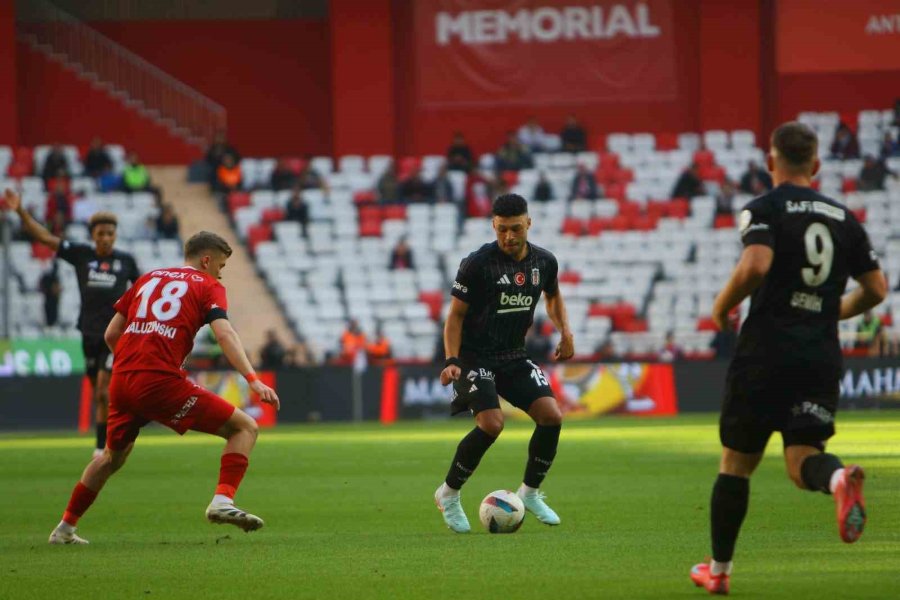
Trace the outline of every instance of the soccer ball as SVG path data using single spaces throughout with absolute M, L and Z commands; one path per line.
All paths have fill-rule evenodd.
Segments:
M 525 515 L 525 510 L 522 500 L 513 492 L 506 490 L 499 490 L 490 493 L 485 497 L 480 506 L 479 514 L 481 522 L 487 531 L 491 533 L 513 533 L 519 529 L 523 522 Z

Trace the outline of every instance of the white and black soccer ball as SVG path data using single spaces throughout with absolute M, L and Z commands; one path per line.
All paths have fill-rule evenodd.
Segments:
M 513 533 L 521 527 L 525 516 L 525 508 L 523 503 L 516 493 L 506 490 L 499 490 L 490 493 L 485 497 L 480 506 L 479 514 L 481 522 L 487 531 L 491 533 Z

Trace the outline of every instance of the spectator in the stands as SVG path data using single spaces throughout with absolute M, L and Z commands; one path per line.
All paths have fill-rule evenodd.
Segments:
M 525 348 L 529 357 L 541 364 L 549 362 L 553 348 L 552 341 L 549 336 L 544 333 L 544 321 L 541 319 L 536 319 L 526 335 L 525 342 Z
M 567 119 L 565 124 L 560 134 L 560 139 L 563 151 L 570 152 L 581 152 L 586 150 L 587 146 L 587 135 L 585 130 L 578 122 L 574 115 L 570 115 Z
M 288 201 L 286 208 L 285 220 L 290 221 L 299 222 L 303 237 L 307 238 L 307 231 L 309 220 L 309 208 L 303 197 L 302 193 L 299 186 L 295 186 Z
M 885 160 L 889 158 L 900 156 L 900 139 L 895 139 L 891 131 L 885 131 L 879 154 L 881 159 Z
M 319 189 L 326 190 L 327 186 L 325 180 L 319 172 L 308 162 L 303 167 L 298 177 L 298 181 L 303 190 L 314 189 Z
M 367 358 L 369 363 L 375 363 L 384 362 L 390 359 L 392 355 L 392 351 L 390 342 L 384 334 L 380 325 L 377 325 L 374 338 L 366 344 L 366 350 Z
M 121 175 L 115 172 L 113 168 L 110 167 L 102 172 L 98 179 L 98 191 L 105 193 L 119 191 L 122 189 L 123 183 L 123 179 Z
M 56 325 L 58 321 L 59 309 L 59 303 L 62 290 L 58 274 L 58 264 L 55 259 L 52 263 L 51 268 L 42 275 L 39 282 L 39 287 L 40 291 L 44 297 L 44 304 L 45 324 L 48 328 Z
M 892 127 L 900 127 L 900 97 L 895 100 L 893 111 L 894 117 L 893 116 Z
M 54 144 L 46 155 L 44 163 L 42 167 L 41 176 L 47 183 L 51 178 L 59 176 L 61 170 L 63 176 L 67 178 L 71 176 L 69 169 L 69 164 L 63 149 L 60 145 Z
M 157 233 L 157 239 L 175 240 L 180 241 L 179 221 L 171 204 L 163 204 L 161 211 L 156 223 Z
M 292 367 L 313 365 L 316 362 L 315 357 L 304 336 L 298 334 L 298 339 L 297 343 L 286 351 L 284 362 L 284 367 Z
M 271 329 L 266 332 L 266 340 L 259 352 L 260 360 L 260 369 L 265 370 L 277 370 L 283 367 L 286 353 L 285 348 L 279 340 L 275 330 Z
M 397 203 L 400 199 L 400 186 L 397 175 L 397 169 L 395 163 L 391 161 L 377 182 L 377 190 L 379 198 L 379 202 L 383 204 Z
M 147 167 L 141 163 L 136 153 L 130 152 L 126 160 L 126 165 L 123 172 L 123 184 L 124 190 L 128 192 L 145 191 L 150 187 L 150 176 Z
M 857 183 L 857 189 L 861 191 L 873 191 L 885 189 L 885 180 L 888 175 L 896 177 L 896 173 L 888 168 L 885 161 L 877 159 L 870 155 L 866 155 L 863 166 L 860 172 Z
M 477 168 L 471 167 L 466 180 L 465 190 L 466 206 L 466 215 L 470 217 L 485 217 L 491 214 L 492 206 L 492 199 L 495 194 L 495 181 L 482 173 Z
M 848 126 L 842 121 L 837 127 L 836 133 L 830 149 L 831 158 L 842 160 L 849 159 L 856 159 L 860 158 L 860 147 L 856 136 Z
M 453 185 L 448 174 L 448 170 L 446 165 L 442 165 L 436 177 L 432 183 L 434 201 L 437 203 L 452 203 L 456 201 Z
M 61 216 L 65 225 L 73 221 L 74 198 L 64 180 L 57 178 L 53 182 L 53 187 L 47 199 L 46 214 L 47 220 L 51 222 L 55 220 L 58 213 Z
M 533 167 L 533 161 L 528 147 L 522 144 L 517 137 L 515 132 L 509 131 L 505 143 L 499 148 L 495 155 L 496 165 L 497 172 L 508 171 L 516 171 Z
M 602 362 L 609 362 L 618 360 L 620 358 L 611 340 L 608 338 L 604 341 L 596 346 L 594 353 L 594 360 Z
M 401 200 L 406 203 L 428 203 L 433 202 L 433 187 L 425 181 L 422 175 L 421 169 L 418 168 L 400 184 L 400 192 Z
M 390 259 L 389 268 L 392 270 L 403 270 L 407 269 L 414 270 L 415 266 L 413 254 L 412 250 L 408 243 L 406 237 L 401 237 L 392 250 Z
M 736 194 L 736 189 L 734 184 L 729 178 L 724 179 L 716 196 L 716 215 L 734 215 L 734 201 Z
M 84 164 L 84 169 L 85 175 L 97 179 L 108 169 L 113 169 L 113 163 L 111 158 L 103 145 L 102 140 L 98 137 L 94 137 L 86 154 Z
M 278 160 L 275 168 L 272 172 L 270 182 L 271 188 L 275 191 L 281 191 L 293 188 L 298 179 L 297 174 L 289 168 L 288 161 L 283 158 Z
M 216 190 L 225 193 L 239 190 L 241 186 L 242 178 L 239 164 L 233 155 L 227 153 L 223 158 L 216 172 Z
M 225 130 L 220 130 L 215 133 L 213 141 L 207 150 L 205 157 L 206 162 L 210 171 L 213 184 L 218 168 L 222 163 L 226 155 L 231 155 L 239 164 L 241 157 L 240 153 L 227 141 Z
M 658 359 L 662 362 L 673 362 L 682 359 L 684 355 L 682 348 L 676 343 L 674 333 L 675 332 L 669 331 L 666 335 L 663 347 L 660 352 Z
M 448 169 L 459 171 L 468 172 L 473 163 L 473 154 L 464 137 L 461 132 L 456 132 L 448 149 L 447 154 L 447 161 Z
M 551 184 L 543 171 L 541 171 L 533 193 L 533 200 L 540 202 L 545 202 L 553 200 L 554 193 Z
M 764 194 L 771 190 L 773 186 L 771 175 L 755 161 L 751 160 L 748 164 L 748 170 L 742 175 L 739 186 L 741 192 L 757 196 Z
M 857 331 L 856 348 L 870 348 L 876 345 L 882 332 L 882 323 L 879 317 L 871 310 L 866 310 L 863 315 L 857 326 Z
M 672 198 L 691 198 L 705 194 L 705 186 L 700 177 L 698 163 L 692 163 L 688 168 L 683 171 L 676 183 L 672 193 Z
M 546 135 L 543 129 L 539 124 L 536 117 L 532 116 L 518 131 L 518 139 L 521 144 L 528 148 L 530 152 L 535 153 L 545 152 L 546 148 Z
M 340 357 L 343 361 L 353 363 L 356 359 L 360 352 L 365 352 L 366 342 L 367 340 L 358 323 L 355 319 L 350 319 L 347 323 L 346 328 L 341 337 L 341 355 Z
M 584 164 L 579 164 L 576 173 L 573 178 L 571 188 L 569 199 L 572 200 L 577 199 L 596 200 L 600 196 L 595 176 Z

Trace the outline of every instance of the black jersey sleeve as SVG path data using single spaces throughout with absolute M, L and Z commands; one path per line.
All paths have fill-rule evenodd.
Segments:
M 867 272 L 875 270 L 880 268 L 879 260 L 876 253 L 873 249 L 867 233 L 863 227 L 851 212 L 847 211 L 851 233 L 850 255 L 848 260 L 850 275 L 855 278 Z
M 742 242 L 745 247 L 750 245 L 761 244 L 774 248 L 775 244 L 774 227 L 774 212 L 771 204 L 764 196 L 754 200 L 747 204 L 740 214 L 739 221 L 739 226 Z
M 483 277 L 480 262 L 476 260 L 475 255 L 471 255 L 461 262 L 458 272 L 451 291 L 451 295 L 469 304 L 478 298 L 483 289 Z
M 85 261 L 92 253 L 92 248 L 88 245 L 67 240 L 62 240 L 57 251 L 57 257 L 75 266 L 77 266 Z
M 558 262 L 554 255 L 550 255 L 548 261 L 548 271 L 545 278 L 544 291 L 548 296 L 555 296 L 559 293 L 558 270 Z
M 130 272 L 128 278 L 129 282 L 133 285 L 142 274 L 137 264 L 136 260 L 133 256 L 129 256 L 130 262 L 129 268 Z

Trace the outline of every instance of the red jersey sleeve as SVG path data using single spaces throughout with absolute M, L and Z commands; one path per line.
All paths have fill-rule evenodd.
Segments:
M 136 281 L 119 299 L 114 305 L 115 311 L 127 317 L 130 306 L 137 289 Z
M 209 286 L 207 296 L 203 307 L 204 323 L 210 323 L 215 320 L 223 318 L 227 320 L 227 300 L 225 288 L 218 281 Z

